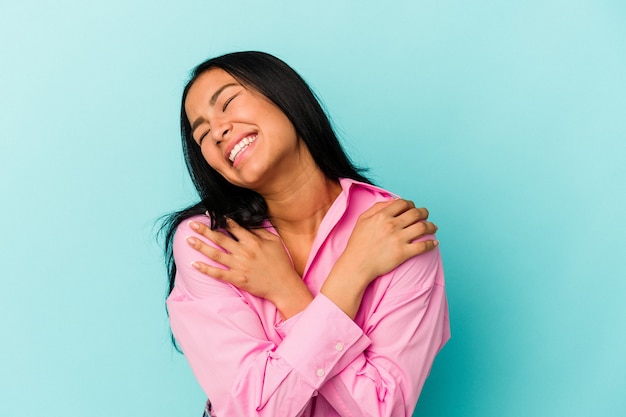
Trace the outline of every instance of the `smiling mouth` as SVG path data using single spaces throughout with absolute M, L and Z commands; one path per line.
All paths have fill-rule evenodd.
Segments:
M 230 161 L 232 163 L 240 153 L 244 151 L 247 147 L 257 139 L 257 135 L 255 134 L 256 135 L 251 135 L 244 138 L 236 144 L 232 150 L 231 151 L 228 158 Z

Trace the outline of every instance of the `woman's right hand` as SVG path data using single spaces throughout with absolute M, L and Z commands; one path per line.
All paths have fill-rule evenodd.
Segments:
M 389 272 L 410 258 L 433 249 L 439 244 L 437 240 L 416 240 L 428 234 L 434 234 L 437 230 L 436 224 L 426 221 L 429 212 L 424 208 L 416 208 L 411 201 L 400 199 L 377 203 L 360 215 L 344 251 L 333 267 L 320 291 L 353 319 L 359 308 L 365 290 L 369 284 L 379 276 Z

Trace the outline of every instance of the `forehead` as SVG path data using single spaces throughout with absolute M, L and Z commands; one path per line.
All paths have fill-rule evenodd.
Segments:
M 219 68 L 212 68 L 199 75 L 193 82 L 187 93 L 185 100 L 185 111 L 189 114 L 191 111 L 193 114 L 193 108 L 199 105 L 208 105 L 211 97 L 215 92 L 223 86 L 229 84 L 233 84 L 241 85 L 238 81 L 227 72 Z

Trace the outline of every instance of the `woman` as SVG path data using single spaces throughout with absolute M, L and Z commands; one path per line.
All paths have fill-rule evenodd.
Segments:
M 257 52 L 241 52 L 217 57 L 198 65 L 183 93 L 181 119 L 183 146 L 187 165 L 201 202 L 169 218 L 166 250 L 170 268 L 170 293 L 167 303 L 172 332 L 211 402 L 206 413 L 215 416 L 410 416 L 436 354 L 449 337 L 449 323 L 440 256 L 433 235 L 437 227 L 426 221 L 427 211 L 374 186 L 355 169 L 343 151 L 322 108 L 305 82 L 289 66 L 271 55 Z

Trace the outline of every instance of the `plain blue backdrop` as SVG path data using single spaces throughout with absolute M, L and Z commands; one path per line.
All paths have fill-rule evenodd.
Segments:
M 4 417 L 41 415 L 70 417 L 163 416 L 199 416 L 204 398 L 183 357 L 171 348 L 164 305 L 166 279 L 153 229 L 158 216 L 194 201 L 180 152 L 178 125 L 179 99 L 190 69 L 205 58 L 234 50 L 263 50 L 281 57 L 302 74 L 322 98 L 349 152 L 380 184 L 429 208 L 438 226 L 447 277 L 453 337 L 437 358 L 416 410 L 415 416 L 543 417 L 626 416 L 626 286 L 624 214 L 626 207 L 626 7 L 623 1 L 596 0 L 496 1 L 214 1 L 0 1 L 0 72 L 1 276 L 0 415 Z

